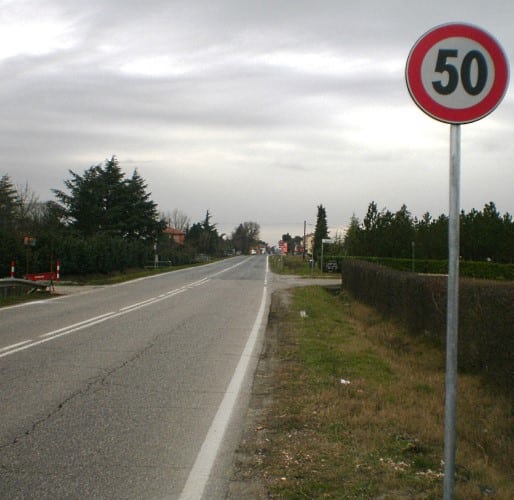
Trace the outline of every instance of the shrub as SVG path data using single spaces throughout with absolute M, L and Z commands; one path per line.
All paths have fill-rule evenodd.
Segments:
M 465 277 L 481 279 L 502 280 L 514 280 L 514 264 L 503 264 L 492 262 L 461 261 L 459 265 L 460 269 L 460 276 Z M 433 274 L 447 274 L 448 264 L 447 260 L 418 259 L 414 261 L 414 269 L 416 273 Z M 402 259 L 371 257 L 359 257 L 358 260 L 371 262 L 389 267 L 393 269 L 404 271 L 412 271 L 413 264 L 412 259 Z
M 512 368 L 514 364 L 514 310 L 511 306 L 514 302 L 514 283 L 466 279 L 461 279 L 459 289 L 459 370 L 484 374 L 487 378 L 495 383 L 508 386 L 512 384 Z M 427 334 L 433 339 L 444 345 L 446 336 L 447 284 L 447 277 L 435 276 L 426 276 L 394 270 L 380 265 L 353 259 L 344 259 L 342 265 L 343 285 L 356 299 L 372 306 L 385 315 L 399 320 L 410 334 Z

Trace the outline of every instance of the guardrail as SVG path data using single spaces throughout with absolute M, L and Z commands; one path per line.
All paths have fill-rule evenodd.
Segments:
M 8 296 L 18 292 L 23 291 L 23 288 L 27 289 L 26 294 L 30 294 L 38 290 L 44 290 L 50 287 L 52 292 L 53 286 L 53 280 L 40 280 L 36 281 L 32 280 L 16 278 L 2 278 L 0 281 L 0 292 L 2 297 L 8 297 Z

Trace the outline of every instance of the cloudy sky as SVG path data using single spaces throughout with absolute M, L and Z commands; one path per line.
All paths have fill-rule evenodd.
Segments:
M 0 0 L 0 175 L 8 174 L 16 185 L 28 184 L 43 201 L 53 199 L 52 188 L 61 189 L 70 169 L 78 173 L 115 155 L 128 176 L 136 167 L 162 211 L 182 210 L 194 222 L 202 220 L 208 208 L 220 231 L 229 233 L 242 221 L 259 222 L 263 239 L 274 245 L 283 233 L 303 234 L 303 223 L 315 224 L 317 204 L 325 205 L 330 228 L 347 226 L 353 213 L 362 220 L 370 200 L 394 212 L 404 203 L 415 216 L 428 212 L 435 216 L 448 212 L 448 178 L 449 126 L 429 118 L 416 107 L 406 89 L 404 74 L 406 59 L 414 43 L 427 30 L 442 23 L 460 21 L 475 24 L 491 33 L 501 44 L 510 62 L 514 54 L 514 2 L 510 0 L 430 0 L 165 0 Z M 478 122 L 462 126 L 462 164 L 461 205 L 466 211 L 494 200 L 501 213 L 514 212 L 514 94 L 510 91 L 493 114 Z

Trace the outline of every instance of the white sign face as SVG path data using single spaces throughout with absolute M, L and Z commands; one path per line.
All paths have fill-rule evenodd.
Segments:
M 406 68 L 407 85 L 412 98 L 421 109 L 434 118 L 449 123 L 466 123 L 475 121 L 487 115 L 499 104 L 505 93 L 508 81 L 508 63 L 502 49 L 490 35 L 476 27 L 464 24 L 448 24 L 433 29 L 421 37 L 410 52 Z

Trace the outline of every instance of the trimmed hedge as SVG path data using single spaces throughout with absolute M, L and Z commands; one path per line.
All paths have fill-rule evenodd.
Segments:
M 502 282 L 467 279 L 461 279 L 459 287 L 459 369 L 464 372 L 481 373 L 494 383 L 512 388 L 514 377 L 514 282 Z M 421 275 L 396 270 L 368 262 L 345 258 L 342 263 L 343 287 L 357 299 L 372 306 L 386 316 L 398 319 L 405 327 L 409 333 L 415 335 L 426 334 L 444 346 L 446 337 L 447 283 L 446 277 Z
M 479 279 L 504 280 L 514 280 L 514 264 L 503 264 L 492 262 L 461 261 L 459 264 L 460 272 L 460 276 Z M 447 274 L 448 264 L 447 260 L 416 259 L 414 263 L 415 271 L 419 273 L 442 274 Z M 372 257 L 356 257 L 356 259 L 383 265 L 397 270 L 408 271 L 412 271 L 412 259 L 403 259 Z

